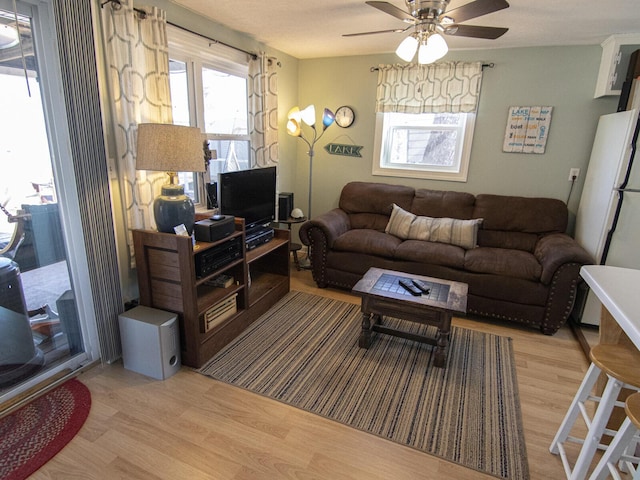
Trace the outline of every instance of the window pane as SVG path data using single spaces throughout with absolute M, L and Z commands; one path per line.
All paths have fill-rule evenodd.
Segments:
M 374 144 L 374 158 L 371 173 L 378 175 L 458 181 L 466 181 L 475 115 L 464 113 L 412 114 L 390 113 L 376 113 L 376 126 Z
M 174 124 L 186 126 L 190 126 L 189 105 L 187 71 L 185 63 L 177 60 L 169 60 L 170 76 L 170 89 L 172 102 L 173 120 Z
M 247 103 L 247 84 L 244 78 L 221 72 L 208 68 L 202 68 L 202 74 L 205 129 L 206 133 L 244 135 L 248 134 Z
M 217 159 L 211 160 L 209 164 L 209 170 L 212 181 L 217 181 L 218 173 L 222 173 L 231 171 L 244 170 L 249 168 L 249 155 L 250 147 L 248 141 L 234 140 L 209 140 L 209 148 L 216 151 Z
M 199 203 L 199 197 L 197 189 L 196 173 L 192 172 L 178 172 L 179 184 L 183 186 L 185 194 L 192 199 L 195 203 Z
M 455 114 L 441 113 L 439 114 L 434 114 L 428 115 L 433 119 L 432 123 L 435 125 L 461 125 L 463 122 L 464 114 Z
M 189 102 L 188 89 L 187 68 L 186 63 L 175 59 L 169 59 L 170 81 L 170 88 L 172 103 L 172 107 L 173 123 L 179 125 L 190 126 Z M 185 194 L 198 203 L 198 192 L 197 187 L 196 174 L 192 172 L 178 172 L 179 183 L 184 186 Z
M 391 143 L 389 161 L 393 164 L 408 164 L 428 166 L 439 166 L 452 167 L 455 162 L 457 142 L 457 130 L 442 130 L 419 128 L 393 128 L 390 133 Z

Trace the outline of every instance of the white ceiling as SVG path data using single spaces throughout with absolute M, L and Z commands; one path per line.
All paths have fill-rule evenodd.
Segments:
M 391 33 L 345 38 L 341 34 L 400 28 L 406 26 L 403 22 L 368 5 L 362 0 L 174 0 L 172 1 L 239 32 L 245 33 L 256 40 L 299 59 L 384 53 L 392 52 L 408 33 Z M 640 33 L 640 0 L 509 0 L 509 8 L 465 22 L 470 25 L 508 27 L 509 31 L 499 39 L 491 40 L 446 36 L 450 49 L 477 49 L 539 46 L 599 44 L 611 34 Z M 466 4 L 470 0 L 451 0 L 449 9 Z M 397 7 L 405 9 L 404 0 L 387 0 Z

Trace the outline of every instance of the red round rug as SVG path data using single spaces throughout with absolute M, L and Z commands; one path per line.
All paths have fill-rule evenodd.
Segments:
M 91 397 L 88 388 L 76 379 L 72 379 L 4 418 L 0 419 L 0 480 L 21 480 L 26 478 L 57 454 L 78 432 L 88 416 L 91 404 Z

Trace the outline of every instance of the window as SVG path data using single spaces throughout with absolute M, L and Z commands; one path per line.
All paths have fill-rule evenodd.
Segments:
M 372 174 L 379 175 L 457 181 L 466 182 L 475 118 L 475 113 L 430 113 L 414 114 L 389 112 L 376 114 L 376 126 Z
M 217 182 L 218 173 L 249 169 L 250 141 L 248 129 L 248 95 L 247 90 L 248 64 L 246 55 L 226 48 L 210 44 L 209 40 L 187 32 L 175 27 L 167 26 L 169 46 L 170 68 L 170 84 L 174 124 L 197 126 L 204 132 L 210 149 L 216 152 L 217 158 L 209 161 L 209 170 L 204 175 L 204 182 L 198 182 L 199 175 L 188 172 L 179 174 L 180 181 L 185 187 L 185 192 L 197 203 L 205 203 L 199 200 L 205 198 L 205 183 Z
M 474 127 L 482 78 L 482 62 L 438 62 L 430 65 L 379 65 L 376 97 L 376 127 L 374 139 L 373 175 L 382 175 L 466 182 Z

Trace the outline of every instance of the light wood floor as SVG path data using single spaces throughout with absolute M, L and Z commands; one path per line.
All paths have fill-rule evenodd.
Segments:
M 486 479 L 491 477 L 462 467 L 218 382 L 183 367 L 179 373 L 164 381 L 156 381 L 126 370 L 119 364 L 93 368 L 79 377 L 91 390 L 93 404 L 89 418 L 77 436 L 51 461 L 33 475 L 33 479 L 250 479 L 390 479 Z M 454 319 L 455 325 L 513 338 L 531 480 L 565 478 L 560 459 L 548 452 L 548 447 L 588 366 L 584 354 L 568 327 L 551 337 L 542 335 L 538 331 L 498 322 Z M 346 292 L 315 288 L 309 272 L 292 270 L 292 288 L 351 302 L 359 300 Z

